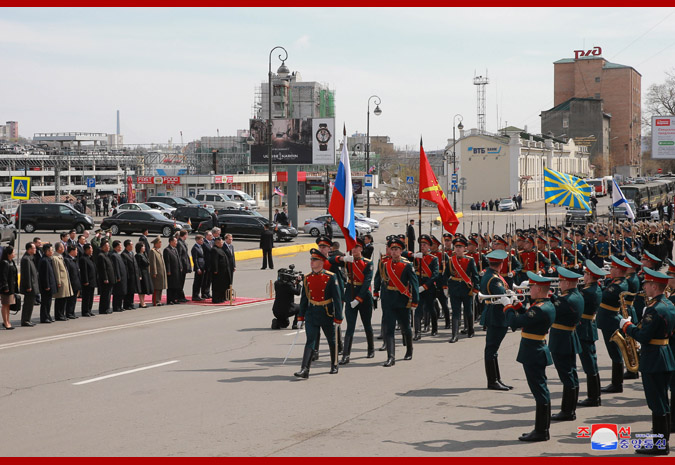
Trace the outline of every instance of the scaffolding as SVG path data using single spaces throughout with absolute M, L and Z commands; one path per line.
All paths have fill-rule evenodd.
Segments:
M 487 69 L 486 72 L 486 76 L 474 76 L 473 82 L 477 89 L 477 124 L 479 133 L 482 134 L 486 132 L 486 109 L 485 86 L 489 83 L 489 79 L 487 76 Z

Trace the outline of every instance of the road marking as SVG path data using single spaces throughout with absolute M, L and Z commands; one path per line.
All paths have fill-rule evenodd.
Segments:
M 64 334 L 39 338 L 0 345 L 0 350 L 13 348 L 37 344 L 90 335 L 123 329 L 137 327 L 157 323 L 159 323 L 193 317 L 230 311 L 264 304 L 268 304 L 268 300 L 261 302 L 253 302 L 249 304 L 244 304 L 232 307 L 219 307 L 202 311 L 164 317 L 138 322 L 87 330 Z
M 174 360 L 172 361 L 166 362 L 149 366 L 139 368 L 125 371 L 95 378 L 75 383 L 72 385 L 82 385 L 91 383 L 111 378 L 133 373 L 146 370 L 168 365 L 173 364 L 178 362 L 178 360 Z

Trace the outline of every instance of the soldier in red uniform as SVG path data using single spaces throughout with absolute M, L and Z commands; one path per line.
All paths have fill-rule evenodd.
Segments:
M 447 273 L 449 261 L 449 255 L 447 251 L 452 252 L 451 242 L 452 240 L 452 234 L 448 233 L 443 234 L 444 244 L 444 250 L 439 249 L 440 243 L 436 237 L 432 235 L 432 246 L 431 253 L 436 256 L 439 262 L 439 277 L 436 283 L 436 298 L 440 304 L 445 322 L 445 329 L 450 329 L 450 320 L 447 294 L 448 290 L 447 279 Z M 451 247 L 447 247 L 449 243 Z
M 416 341 L 421 339 L 422 325 L 422 319 L 428 315 L 431 319 L 432 329 L 431 336 L 437 335 L 437 319 L 434 304 L 436 289 L 436 282 L 439 276 L 438 271 L 439 266 L 438 260 L 434 255 L 430 253 L 431 249 L 432 241 L 429 235 L 424 234 L 419 237 L 420 252 L 414 253 L 408 252 L 408 259 L 414 259 L 415 270 L 419 281 L 420 304 L 416 309 L 414 314 L 415 334 L 412 340 Z
M 473 258 L 469 257 L 465 255 L 465 249 L 468 243 L 467 239 L 459 233 L 453 240 L 453 243 L 455 252 L 451 258 L 448 269 L 448 285 L 449 293 L 452 309 L 452 338 L 447 342 L 454 343 L 458 341 L 458 335 L 459 321 L 463 310 L 466 329 L 469 338 L 473 337 L 473 296 L 478 293 L 479 281 L 478 273 Z

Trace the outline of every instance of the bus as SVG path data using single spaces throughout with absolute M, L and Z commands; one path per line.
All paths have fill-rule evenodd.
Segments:
M 595 179 L 589 179 L 584 181 L 593 189 L 593 192 L 595 192 L 595 196 L 598 197 L 604 196 L 608 194 L 608 186 L 607 179 L 601 178 Z
M 627 200 L 632 201 L 640 211 L 646 209 L 652 210 L 656 209 L 659 203 L 664 206 L 673 202 L 673 196 L 675 193 L 675 180 L 659 180 L 648 183 L 625 185 L 620 188 Z

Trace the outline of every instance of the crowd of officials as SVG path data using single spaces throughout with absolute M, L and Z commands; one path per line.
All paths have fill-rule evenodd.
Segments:
M 60 239 L 53 244 L 43 242 L 37 237 L 25 244 L 25 252 L 20 260 L 18 270 L 16 265 L 17 254 L 12 246 L 3 247 L 0 257 L 0 293 L 3 327 L 8 330 L 14 329 L 9 318 L 10 310 L 21 311 L 21 327 L 35 327 L 32 317 L 34 305 L 40 305 L 40 322 L 45 324 L 77 318 L 76 303 L 81 298 L 81 317 L 93 317 L 95 294 L 99 295 L 98 314 L 109 314 L 137 308 L 147 308 L 146 297 L 150 296 L 152 306 L 162 306 L 162 294 L 166 288 L 166 304 L 170 305 L 188 302 L 184 290 L 187 274 L 194 273 L 191 300 L 197 302 L 209 299 L 214 303 L 224 303 L 232 284 L 235 267 L 234 247 L 230 233 L 221 238 L 221 229 L 215 228 L 202 235 L 197 235 L 190 251 L 186 243 L 188 232 L 183 230 L 168 238 L 166 246 L 160 237 L 150 238 L 146 229 L 135 244 L 130 238 L 123 241 L 111 239 L 110 234 L 97 229 L 93 237 L 87 230 L 78 236 L 75 230 L 60 235 Z M 134 303 L 138 295 L 138 306 Z

